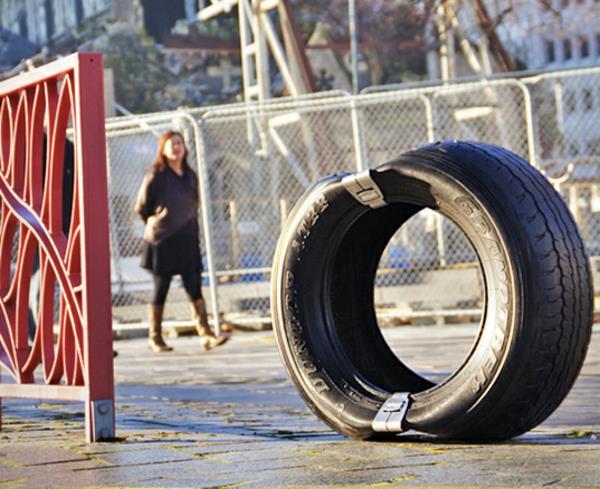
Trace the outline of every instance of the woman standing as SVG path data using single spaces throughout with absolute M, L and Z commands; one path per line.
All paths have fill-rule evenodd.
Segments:
M 175 131 L 167 131 L 160 138 L 156 160 L 145 175 L 136 201 L 135 210 L 144 222 L 144 246 L 142 254 L 142 267 L 151 272 L 154 283 L 154 289 L 150 312 L 149 345 L 154 352 L 172 351 L 172 347 L 167 345 L 162 336 L 162 321 L 165 302 L 173 275 L 180 275 L 186 292 L 192 304 L 202 345 L 206 350 L 226 343 L 228 336 L 215 336 L 208 323 L 205 303 L 201 291 L 202 262 L 200 255 L 197 213 L 199 200 L 197 176 L 187 163 L 187 150 L 182 134 Z

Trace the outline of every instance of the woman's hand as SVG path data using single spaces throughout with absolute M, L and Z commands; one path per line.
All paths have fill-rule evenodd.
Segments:
M 144 239 L 149 242 L 153 242 L 154 235 L 159 226 L 159 222 L 166 217 L 168 213 L 168 209 L 159 205 L 155 210 L 154 214 L 150 215 L 147 220 L 145 224 L 144 231 Z
M 157 206 L 155 210 L 154 215 L 150 217 L 154 217 L 158 220 L 159 220 L 165 217 L 168 213 L 168 209 L 165 207 L 161 206 Z
M 158 206 L 155 210 L 154 214 L 148 217 L 147 224 L 147 225 L 150 229 L 154 229 L 159 221 L 165 218 L 168 213 L 168 209 L 164 207 L 160 206 Z

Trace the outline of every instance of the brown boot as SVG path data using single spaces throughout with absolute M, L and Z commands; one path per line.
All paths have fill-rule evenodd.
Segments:
M 232 333 L 233 331 L 233 326 L 222 318 L 220 320 L 220 331 L 223 333 Z
M 166 344 L 162 336 L 162 321 L 164 309 L 164 305 L 156 305 L 152 304 L 150 307 L 150 315 L 149 338 L 148 340 L 149 346 L 154 352 L 162 352 L 173 351 L 172 347 Z
M 197 332 L 200 338 L 201 345 L 205 350 L 209 350 L 213 348 L 221 345 L 228 341 L 229 336 L 225 335 L 215 336 L 210 327 L 208 322 L 206 308 L 204 299 L 201 298 L 191 303 L 193 312 L 196 322 L 196 326 Z

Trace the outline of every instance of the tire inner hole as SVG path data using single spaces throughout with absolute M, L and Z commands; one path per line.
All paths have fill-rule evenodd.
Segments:
M 408 219 L 393 235 L 382 254 L 377 268 L 373 293 L 377 322 L 382 335 L 393 354 L 406 366 L 431 382 L 439 383 L 457 371 L 466 359 L 474 344 L 478 334 L 485 301 L 484 278 L 476 252 L 464 233 L 449 219 L 426 207 Z

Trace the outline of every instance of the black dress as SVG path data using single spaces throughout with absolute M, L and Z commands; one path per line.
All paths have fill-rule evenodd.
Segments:
M 157 275 L 175 275 L 184 273 L 188 273 L 193 270 L 200 276 L 203 270 L 200 252 L 198 226 L 196 220 L 191 220 L 179 230 L 159 243 L 154 245 L 144 241 L 143 246 L 141 267 Z

